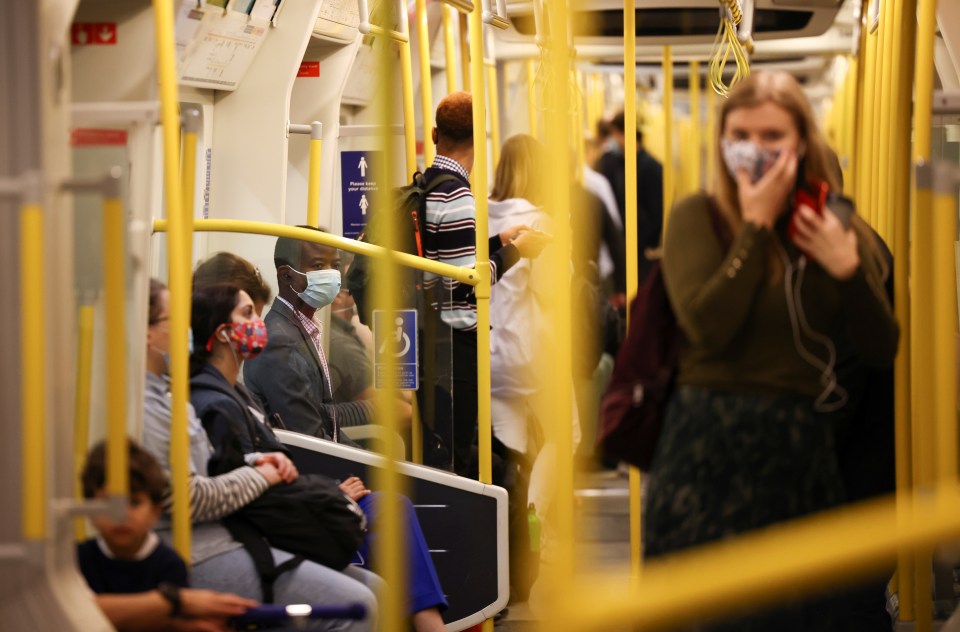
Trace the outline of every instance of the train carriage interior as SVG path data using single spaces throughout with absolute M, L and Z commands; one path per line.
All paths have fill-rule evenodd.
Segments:
M 0 290 L 13 304 L 1 311 L 0 395 L 5 409 L 0 467 L 0 630 L 682 630 L 960 631 L 960 228 L 960 0 L 0 0 Z M 305 525 L 328 525 L 308 480 L 330 486 L 337 511 L 350 513 L 350 565 L 323 562 Z M 181 584 L 130 570 L 144 586 L 121 590 L 91 581 L 88 554 L 113 573 L 140 568 L 162 549 L 186 568 Z M 156 512 L 132 551 L 122 552 L 109 538 L 128 531 L 141 495 Z M 138 466 L 137 444 L 163 477 L 155 498 Z M 99 443 L 99 480 L 89 488 Z

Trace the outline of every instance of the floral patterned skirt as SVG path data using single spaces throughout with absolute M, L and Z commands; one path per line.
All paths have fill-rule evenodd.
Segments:
M 649 559 L 839 505 L 843 499 L 843 488 L 837 464 L 832 426 L 812 410 L 812 399 L 800 396 L 765 396 L 733 394 L 680 384 L 671 397 L 649 475 L 643 513 L 644 556 Z M 830 629 L 809 619 L 802 604 L 780 614 L 787 619 L 775 624 L 768 618 L 758 618 L 756 627 L 743 620 L 729 629 Z M 813 616 L 822 615 L 822 607 Z

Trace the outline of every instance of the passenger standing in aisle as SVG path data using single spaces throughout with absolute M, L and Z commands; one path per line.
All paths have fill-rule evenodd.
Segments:
M 636 133 L 637 157 L 637 239 L 638 259 L 642 270 L 646 251 L 660 247 L 663 211 L 663 167 L 643 146 L 643 135 L 638 126 Z M 623 226 L 626 226 L 626 204 L 625 185 L 627 175 L 625 169 L 625 121 L 624 114 L 621 110 L 611 121 L 611 134 L 619 150 L 606 152 L 600 159 L 596 169 L 610 181 L 616 197 Z
M 845 398 L 835 381 L 836 345 L 826 334 L 843 324 L 857 358 L 867 366 L 889 366 L 896 352 L 899 331 L 880 281 L 877 250 L 863 222 L 854 216 L 848 229 L 838 217 L 840 202 L 828 203 L 821 216 L 805 205 L 794 208 L 796 187 L 821 181 L 836 185 L 826 158 L 826 145 L 801 88 L 789 74 L 759 72 L 739 83 L 721 109 L 719 124 L 718 196 L 694 195 L 679 202 L 672 213 L 664 251 L 663 272 L 669 298 L 687 342 L 680 356 L 679 372 L 650 471 L 644 515 L 645 556 L 654 557 L 836 506 L 844 497 L 832 427 L 815 413 L 842 405 Z M 835 630 L 829 609 L 798 604 L 729 626 L 733 630 Z M 729 239 L 719 239 L 712 214 L 716 214 Z M 796 234 L 791 237 L 787 228 L 796 214 Z
M 472 267 L 476 266 L 476 207 L 469 180 L 474 161 L 472 99 L 470 93 L 459 92 L 446 96 L 438 105 L 432 134 L 438 152 L 432 166 L 424 174 L 428 184 L 439 175 L 454 175 L 456 180 L 441 183 L 426 199 L 424 253 L 427 258 L 457 266 Z M 452 339 L 453 434 L 452 441 L 455 473 L 477 477 L 476 459 L 472 458 L 471 447 L 477 436 L 477 374 L 476 299 L 473 287 L 430 273 L 424 273 L 424 286 L 440 313 L 440 319 Z M 536 258 L 547 243 L 547 237 L 522 225 L 509 228 L 489 239 L 489 271 L 491 284 L 495 284 L 520 258 Z

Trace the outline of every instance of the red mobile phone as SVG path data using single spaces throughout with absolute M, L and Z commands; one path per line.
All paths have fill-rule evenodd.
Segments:
M 788 227 L 788 236 L 792 241 L 796 233 L 797 214 L 801 205 L 806 205 L 813 209 L 814 212 L 822 216 L 829 193 L 829 186 L 827 182 L 819 180 L 813 180 L 804 183 L 797 187 L 790 223 Z

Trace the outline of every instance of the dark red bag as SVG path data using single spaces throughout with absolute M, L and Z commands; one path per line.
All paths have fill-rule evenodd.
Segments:
M 618 353 L 610 382 L 601 403 L 597 442 L 606 455 L 621 460 L 646 472 L 650 466 L 678 369 L 680 351 L 685 340 L 671 307 L 664 284 L 660 259 L 648 262 L 646 274 L 640 281 L 637 292 L 631 303 L 627 335 Z M 712 198 L 708 201 L 710 221 L 715 234 L 722 245 L 729 245 L 730 237 Z
M 618 353 L 610 382 L 601 403 L 598 440 L 605 454 L 647 471 L 650 466 L 667 404 L 675 379 L 683 337 L 669 302 L 664 285 L 660 261 L 653 261 L 639 285 L 637 293 L 630 305 L 630 317 L 627 335 Z

